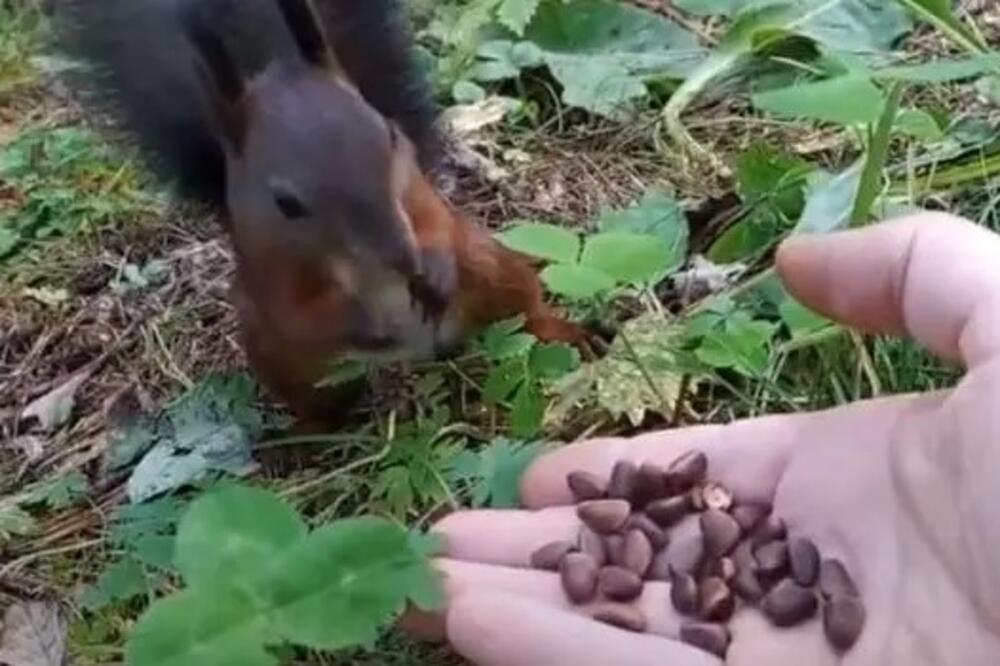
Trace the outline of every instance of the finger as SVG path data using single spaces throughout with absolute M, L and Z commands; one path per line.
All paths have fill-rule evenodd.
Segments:
M 859 230 L 823 236 L 797 236 L 783 244 L 777 255 L 777 269 L 791 292 L 806 305 L 840 322 L 874 333 L 908 334 L 939 356 L 973 366 L 1000 353 L 1000 339 L 995 332 L 1000 330 L 1000 236 L 959 218 L 938 214 L 924 214 Z
M 514 595 L 488 590 L 470 591 L 455 598 L 449 610 L 447 623 L 449 639 L 458 652 L 478 666 L 551 666 L 555 665 L 600 666 L 615 664 L 634 666 L 719 666 L 719 660 L 697 649 L 654 635 L 630 633 Z
M 536 511 L 497 511 L 487 510 L 455 512 L 447 516 L 433 527 L 434 533 L 444 538 L 447 556 L 453 558 L 514 567 L 529 567 L 531 554 L 538 548 L 557 541 L 577 542 L 580 524 L 573 507 L 563 506 Z
M 627 459 L 639 463 L 648 462 L 665 466 L 687 451 L 697 449 L 704 451 L 709 459 L 709 473 L 713 479 L 728 486 L 740 501 L 771 502 L 778 482 L 794 449 L 805 444 L 864 439 L 874 423 L 893 418 L 907 408 L 910 398 L 895 397 L 845 406 L 819 413 L 772 416 L 721 426 L 707 426 L 652 433 L 629 439 L 598 439 L 562 448 L 538 459 L 525 473 L 522 483 L 522 498 L 528 507 L 540 507 L 570 503 L 572 498 L 566 483 L 567 474 L 577 470 L 588 471 L 607 478 L 616 461 Z

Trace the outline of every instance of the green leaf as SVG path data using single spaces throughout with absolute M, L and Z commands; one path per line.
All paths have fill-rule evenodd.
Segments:
M 195 664 L 218 666 L 278 666 L 278 660 L 264 650 L 265 642 L 272 642 L 275 636 L 257 602 L 249 594 L 221 585 L 207 591 L 187 590 L 155 604 L 140 620 L 131 631 L 126 648 L 126 663 L 130 666 L 188 666 Z
M 520 481 L 525 471 L 541 452 L 537 445 L 530 445 L 501 438 L 497 438 L 489 446 L 477 451 L 465 451 L 459 456 L 452 477 L 455 481 L 465 484 L 471 491 L 473 507 L 512 508 L 520 507 Z
M 864 161 L 859 161 L 841 174 L 834 175 L 824 172 L 818 172 L 811 177 L 807 197 L 806 206 L 794 233 L 824 233 L 846 228 L 850 225 L 852 211 L 859 191 Z
M 675 0 L 675 5 L 679 8 L 689 13 L 699 16 L 706 16 L 715 14 L 719 15 L 730 16 L 734 14 L 739 10 L 743 9 L 745 5 L 745 0 Z
M 885 99 L 881 91 L 867 78 L 854 75 L 849 75 L 812 83 L 808 83 L 771 91 L 758 93 L 753 96 L 753 102 L 756 107 L 777 114 L 790 117 L 803 117 L 825 122 L 849 125 L 875 123 L 880 117 L 885 105 Z
M 348 646 L 368 644 L 402 607 L 414 587 L 425 594 L 429 571 L 427 563 L 411 550 L 407 531 L 385 520 L 365 517 L 343 520 L 317 530 L 307 538 L 291 545 L 266 567 L 257 587 L 261 599 L 274 610 L 271 630 L 290 642 L 318 649 L 334 650 Z
M 37 526 L 35 521 L 32 516 L 15 504 L 10 503 L 6 504 L 0 502 L 0 543 L 11 539 L 17 536 L 27 536 L 34 532 Z
M 162 414 L 135 424 L 122 439 L 129 444 L 127 452 L 112 454 L 117 464 L 125 464 L 141 450 L 149 449 L 128 480 L 127 489 L 130 501 L 138 503 L 169 491 L 202 481 L 219 473 L 241 475 L 252 469 L 251 445 L 263 427 L 263 418 L 256 404 L 256 384 L 245 375 L 210 377 L 197 385 Z
M 54 510 L 61 510 L 71 507 L 87 495 L 89 484 L 87 478 L 80 471 L 73 471 L 60 478 L 39 485 L 31 489 L 27 497 L 23 500 L 22 504 L 43 504 Z
M 511 431 L 516 437 L 529 438 L 534 437 L 538 432 L 541 426 L 546 405 L 544 398 L 535 382 L 527 381 L 522 383 L 513 400 L 511 408 Z
M 945 139 L 945 134 L 935 118 L 930 114 L 919 109 L 902 109 L 896 117 L 895 129 L 922 141 L 929 142 L 939 141 Z
M 371 366 L 368 362 L 357 360 L 346 360 L 336 364 L 331 369 L 317 385 L 320 388 L 333 388 L 347 385 L 366 377 Z
M 736 315 L 727 320 L 725 330 L 714 332 L 706 336 L 701 345 L 695 352 L 698 359 L 704 363 L 716 369 L 730 369 L 752 377 L 762 376 L 768 370 L 771 350 L 771 343 L 778 326 L 770 322 L 753 320 L 748 316 Z
M 684 77 L 706 56 L 694 34 L 667 18 L 631 5 L 610 0 L 575 0 L 570 3 L 548 0 L 540 3 L 536 14 L 524 32 L 524 40 L 535 48 L 541 62 L 547 65 L 561 86 L 565 103 L 600 115 L 617 116 L 637 99 L 649 94 L 644 80 L 648 77 Z M 486 67 L 477 66 L 474 71 L 478 80 L 487 74 L 492 80 L 515 77 L 523 68 L 537 65 L 518 65 L 509 52 L 488 54 L 480 51 L 479 56 L 487 58 Z
M 574 232 L 565 228 L 550 224 L 534 223 L 516 225 L 498 235 L 499 241 L 509 248 L 527 255 L 556 262 L 571 263 L 576 262 L 579 256 L 581 243 L 579 236 Z
M 88 589 L 82 597 L 81 602 L 86 608 L 92 611 L 96 611 L 111 604 L 129 600 L 135 597 L 149 592 L 150 585 L 145 572 L 141 564 L 131 557 L 125 557 L 107 568 L 102 572 L 94 586 Z
M 939 60 L 913 65 L 886 67 L 873 71 L 873 76 L 878 79 L 902 81 L 916 83 L 946 83 L 975 78 L 1000 70 L 1000 54 L 986 54 L 951 60 Z
M 864 164 L 860 177 L 858 192 L 853 205 L 850 219 L 852 226 L 859 226 L 869 223 L 884 182 L 884 170 L 888 160 L 894 125 L 898 115 L 900 103 L 904 92 L 904 84 L 898 82 L 892 84 L 884 110 L 877 124 L 871 129 L 869 142 Z
M 540 0 L 502 0 L 498 10 L 498 18 L 502 24 L 516 34 L 520 36 L 524 34 L 525 29 L 531 21 L 538 9 Z
M 542 271 L 541 278 L 550 291 L 557 295 L 573 300 L 584 300 L 591 299 L 610 291 L 615 287 L 615 280 L 610 276 L 596 269 L 581 265 L 555 264 Z
M 483 399 L 486 404 L 496 404 L 508 399 L 522 382 L 526 380 L 526 375 L 523 361 L 520 358 L 492 367 L 483 386 Z
M 675 199 L 657 188 L 649 188 L 637 205 L 622 209 L 603 211 L 598 221 L 598 228 L 605 232 L 624 232 L 657 236 L 668 251 L 668 259 L 664 268 L 663 277 L 677 270 L 683 264 L 687 257 L 689 234 L 689 225 L 683 210 Z
M 455 101 L 460 104 L 471 104 L 483 101 L 486 97 L 487 93 L 482 87 L 468 80 L 461 80 L 454 85 L 452 89 L 452 96 Z
M 196 587 L 226 578 L 237 581 L 250 576 L 259 566 L 259 562 L 271 559 L 289 543 L 303 538 L 308 530 L 293 508 L 268 491 L 240 486 L 233 486 L 209 493 L 195 501 L 185 515 L 179 527 L 176 545 L 176 564 L 188 584 Z M 225 534 L 225 539 L 219 539 L 220 534 Z
M 581 261 L 583 266 L 595 269 L 609 276 L 621 284 L 650 283 L 666 269 L 670 258 L 670 248 L 661 243 L 658 237 L 654 236 L 616 232 L 607 232 L 592 236 L 587 240 Z
M 564 344 L 553 343 L 555 344 L 540 344 L 533 349 L 529 361 L 529 370 L 533 376 L 549 380 L 560 377 L 573 370 L 578 366 L 580 361 L 579 352 L 575 349 Z
M 825 328 L 829 326 L 832 322 L 826 318 L 822 317 L 789 296 L 779 305 L 779 312 L 783 322 L 789 330 L 792 339 L 800 339 Z

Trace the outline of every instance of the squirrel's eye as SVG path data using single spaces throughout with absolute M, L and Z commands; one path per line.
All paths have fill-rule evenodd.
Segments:
M 303 202 L 290 186 L 284 183 L 276 182 L 272 182 L 271 187 L 275 205 L 284 216 L 290 220 L 295 220 L 307 217 L 309 214 L 309 210 Z

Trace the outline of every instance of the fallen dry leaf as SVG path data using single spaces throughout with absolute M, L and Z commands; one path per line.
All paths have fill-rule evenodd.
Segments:
M 75 402 L 76 393 L 92 374 L 92 370 L 88 369 L 74 375 L 68 380 L 56 388 L 29 404 L 22 413 L 22 420 L 36 419 L 44 430 L 51 431 L 62 425 L 70 418 Z
M 4 617 L 2 633 L 0 636 L 0 663 L 12 666 L 63 666 L 66 652 L 65 642 L 66 634 L 66 624 L 56 603 L 44 602 L 31 602 L 10 606 Z

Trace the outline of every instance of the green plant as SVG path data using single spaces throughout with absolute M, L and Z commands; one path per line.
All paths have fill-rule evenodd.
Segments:
M 31 241 L 88 230 L 116 219 L 158 209 L 154 199 L 142 191 L 143 177 L 93 133 L 78 127 L 30 131 L 21 135 L 8 145 L 0 148 L 0 263 Z
M 179 523 L 173 562 L 188 587 L 154 603 L 132 630 L 125 654 L 129 666 L 185 666 L 192 664 L 277 665 L 274 649 L 287 644 L 330 651 L 371 643 L 409 601 L 426 610 L 436 608 L 441 602 L 440 585 L 426 558 L 438 548 L 435 542 L 379 518 L 363 517 L 343 520 L 311 530 L 292 508 L 267 491 L 232 485 L 209 493 L 194 501 Z
M 0 100 L 9 92 L 32 80 L 36 74 L 32 59 L 38 49 L 40 39 L 41 19 L 39 12 L 31 3 L 0 3 Z
M 501 405 L 509 403 L 511 432 L 517 437 L 528 438 L 537 435 L 542 424 L 546 405 L 545 388 L 549 383 L 570 372 L 579 364 L 579 356 L 575 349 L 561 344 L 542 344 L 532 335 L 522 332 L 523 317 L 494 324 L 482 333 L 476 346 L 491 366 L 483 388 L 483 399 L 487 405 Z

